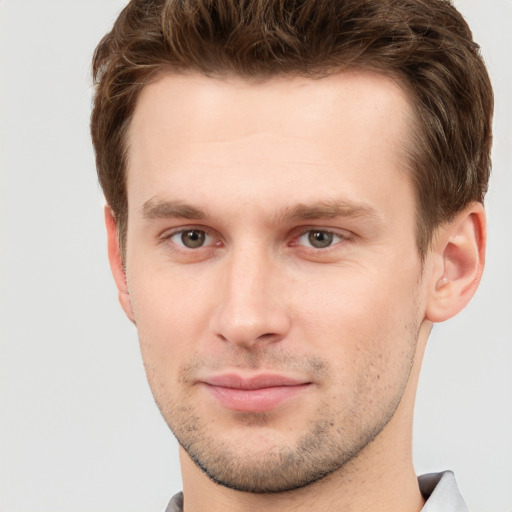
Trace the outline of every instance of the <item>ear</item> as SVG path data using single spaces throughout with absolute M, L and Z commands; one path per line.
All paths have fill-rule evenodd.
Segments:
M 118 295 L 119 301 L 127 317 L 135 324 L 135 321 L 127 284 L 125 271 L 123 265 L 119 244 L 119 240 L 117 231 L 116 222 L 112 210 L 107 204 L 104 209 L 105 221 L 107 233 L 108 247 L 108 255 L 111 269 L 118 291 Z
M 473 203 L 452 221 L 440 227 L 437 232 L 432 243 L 431 255 L 433 259 L 433 274 L 429 286 L 429 296 L 427 304 L 426 318 L 434 322 L 440 322 L 448 319 L 460 312 L 473 296 L 480 282 L 483 271 L 485 259 L 486 233 L 486 218 L 483 206 L 479 203 Z

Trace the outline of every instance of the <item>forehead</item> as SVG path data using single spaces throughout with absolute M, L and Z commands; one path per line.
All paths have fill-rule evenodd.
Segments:
M 136 207 L 157 196 L 170 194 L 179 201 L 194 182 L 196 197 L 200 199 L 223 183 L 230 183 L 230 193 L 237 192 L 240 200 L 256 202 L 261 198 L 283 202 L 283 197 L 293 197 L 296 203 L 307 200 L 311 190 L 317 189 L 319 197 L 312 199 L 321 200 L 337 186 L 354 195 L 367 185 L 375 190 L 378 180 L 403 179 L 405 166 L 404 148 L 407 142 L 412 109 L 402 88 L 391 79 L 371 72 L 349 71 L 319 79 L 283 76 L 255 83 L 232 77 L 211 78 L 195 74 L 165 75 L 142 89 L 128 134 L 128 165 L 127 174 L 129 207 Z
M 188 137 L 195 134 L 198 139 L 234 138 L 249 135 L 260 129 L 287 128 L 291 134 L 303 135 L 304 122 L 310 122 L 310 129 L 318 128 L 317 121 L 327 123 L 335 112 L 342 114 L 340 124 L 350 117 L 352 124 L 358 117 L 363 124 L 373 119 L 377 122 L 384 117 L 398 124 L 411 114 L 407 96 L 400 85 L 389 77 L 372 72 L 353 70 L 317 79 L 283 75 L 260 81 L 250 81 L 235 77 L 213 78 L 194 73 L 186 74 L 165 74 L 142 89 L 130 129 L 130 137 L 142 134 L 153 126 L 158 129 L 164 126 L 174 140 L 179 141 L 181 135 Z M 217 125 L 219 121 L 225 125 L 221 134 Z

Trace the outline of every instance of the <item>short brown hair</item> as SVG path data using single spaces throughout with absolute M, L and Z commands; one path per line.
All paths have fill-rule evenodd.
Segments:
M 263 79 L 285 74 L 317 78 L 348 69 L 367 69 L 393 77 L 405 87 L 415 107 L 417 125 L 412 134 L 408 154 L 417 196 L 417 242 L 420 253 L 425 254 L 436 226 L 447 221 L 473 201 L 483 202 L 489 177 L 492 130 L 493 93 L 486 69 L 467 23 L 448 0 L 132 0 L 120 14 L 111 31 L 101 40 L 94 54 L 93 73 L 96 89 L 91 125 L 99 181 L 116 220 L 122 252 L 125 246 L 128 210 L 125 177 L 127 158 L 126 135 L 141 89 L 163 72 L 195 71 L 210 76 L 233 75 L 248 79 Z

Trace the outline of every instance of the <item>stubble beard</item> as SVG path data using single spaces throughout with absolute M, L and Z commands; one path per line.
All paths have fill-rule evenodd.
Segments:
M 258 456 L 251 452 L 245 453 L 235 445 L 222 442 L 205 434 L 200 425 L 200 418 L 192 416 L 184 417 L 183 423 L 169 425 L 179 443 L 198 467 L 215 483 L 234 490 L 259 494 L 279 493 L 302 488 L 320 480 L 343 467 L 367 445 L 372 442 L 384 425 L 378 427 L 373 431 L 361 432 L 358 439 L 347 441 L 348 436 L 336 429 L 332 420 L 326 419 L 316 421 L 296 442 L 281 446 L 274 446 Z M 246 422 L 253 425 L 266 423 L 267 419 L 260 416 L 259 418 L 251 418 Z M 189 420 L 196 423 L 193 433 L 184 425 L 190 425 Z M 341 443 L 335 441 L 342 439 Z
M 214 482 L 225 487 L 245 492 L 264 494 L 286 492 L 310 485 L 345 467 L 367 447 L 385 427 L 394 415 L 404 392 L 412 366 L 413 356 L 411 351 L 411 356 L 402 372 L 402 380 L 395 393 L 385 404 L 380 403 L 379 410 L 370 418 L 360 412 L 366 407 L 356 411 L 348 411 L 344 414 L 332 409 L 333 404 L 325 402 L 319 404 L 313 419 L 309 421 L 297 437 L 289 436 L 286 442 L 271 444 L 259 453 L 229 439 L 216 437 L 208 426 L 206 419 L 200 416 L 192 405 L 193 400 L 160 399 L 156 396 L 157 404 L 163 416 L 179 443 L 198 467 Z M 272 412 L 268 413 L 237 413 L 237 418 L 247 431 L 245 439 L 250 446 L 252 432 L 262 428 L 272 429 Z M 364 393 L 355 400 L 366 401 L 368 397 Z M 328 362 L 323 362 L 324 367 L 328 367 Z M 181 375 L 188 374 L 185 369 Z

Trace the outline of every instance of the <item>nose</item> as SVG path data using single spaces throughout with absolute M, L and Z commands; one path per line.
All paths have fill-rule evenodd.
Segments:
M 216 336 L 224 342 L 229 342 L 240 347 L 249 348 L 280 341 L 286 336 L 290 328 L 290 318 L 284 298 L 282 282 L 279 278 L 280 272 L 271 256 L 261 251 L 246 249 L 232 252 L 223 264 L 222 283 L 219 293 L 220 302 L 212 318 L 212 328 Z

